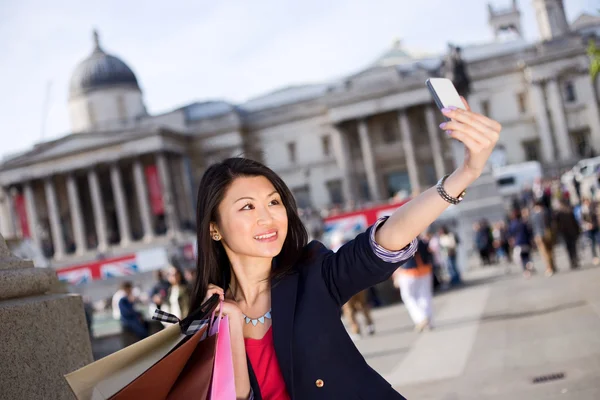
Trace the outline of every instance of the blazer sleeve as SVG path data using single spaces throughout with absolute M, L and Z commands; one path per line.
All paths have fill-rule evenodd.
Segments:
M 323 258 L 322 269 L 322 275 L 325 283 L 330 293 L 339 306 L 343 305 L 354 295 L 372 286 L 389 278 L 395 270 L 413 256 L 417 248 L 416 239 L 400 251 L 389 251 L 384 249 L 375 242 L 374 235 L 376 229 L 384 223 L 386 219 L 382 219 L 352 240 L 343 245 L 337 252 L 328 251 Z

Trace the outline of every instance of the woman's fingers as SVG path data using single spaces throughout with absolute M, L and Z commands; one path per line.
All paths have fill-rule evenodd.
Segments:
M 471 111 L 471 109 L 466 99 L 462 96 L 460 96 L 461 99 L 463 103 L 468 111 Z
M 455 108 L 453 109 L 446 109 L 442 110 L 443 114 L 447 117 L 460 122 L 477 127 L 480 127 L 484 133 L 494 135 L 498 135 L 501 130 L 501 126 L 498 122 L 480 114 L 460 109 Z
M 463 143 L 470 151 L 476 154 L 482 151 L 485 147 L 484 145 L 476 141 L 469 135 L 463 132 L 459 131 L 452 131 L 450 134 L 451 137 L 456 139 Z
M 484 134 L 480 131 L 472 126 L 456 121 L 450 121 L 442 124 L 440 127 L 448 131 L 455 132 L 460 132 L 470 138 L 475 142 L 485 147 L 492 146 L 495 142 L 491 135 Z
M 207 300 L 215 294 L 218 294 L 221 300 L 224 300 L 224 290 L 221 288 L 215 285 L 211 284 L 209 284 L 207 292 L 205 297 L 205 301 Z

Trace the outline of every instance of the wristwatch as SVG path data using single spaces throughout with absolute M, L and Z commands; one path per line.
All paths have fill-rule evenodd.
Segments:
M 451 204 L 456 205 L 460 203 L 464 198 L 466 194 L 466 190 L 463 190 L 457 197 L 453 197 L 447 193 L 444 187 L 445 180 L 451 175 L 446 175 L 440 179 L 437 184 L 436 187 L 438 194 L 447 202 Z

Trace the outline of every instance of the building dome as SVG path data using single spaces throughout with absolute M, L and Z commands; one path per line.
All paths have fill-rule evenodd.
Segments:
M 100 45 L 98 32 L 94 30 L 94 50 L 91 55 L 81 62 L 76 68 L 70 80 L 70 96 L 74 97 L 94 90 L 115 87 L 127 87 L 139 90 L 139 86 L 135 75 L 131 69 L 120 59 L 104 52 Z

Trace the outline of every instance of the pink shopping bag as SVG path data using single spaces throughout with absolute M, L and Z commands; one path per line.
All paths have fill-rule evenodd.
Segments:
M 230 337 L 228 316 L 222 318 L 215 322 L 211 328 L 210 336 L 217 334 L 217 339 L 212 379 L 209 399 L 214 400 L 236 400 L 236 395 Z

